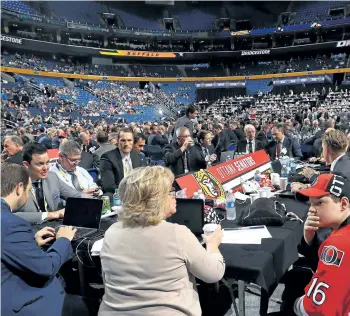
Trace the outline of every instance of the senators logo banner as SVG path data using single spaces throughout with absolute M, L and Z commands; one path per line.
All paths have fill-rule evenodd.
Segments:
M 193 174 L 194 177 L 203 191 L 204 195 L 208 198 L 217 199 L 224 199 L 225 197 L 225 193 L 223 188 L 221 184 L 211 173 L 206 170 L 201 170 Z
M 255 172 L 258 167 L 261 173 L 268 170 L 271 166 L 269 157 L 264 150 L 260 150 L 260 151 L 245 155 L 239 158 L 215 165 L 205 170 L 201 170 L 195 173 L 187 174 L 181 177 L 176 178 L 177 185 L 182 189 L 187 189 L 187 197 L 192 197 L 194 193 L 200 189 L 202 189 L 205 196 L 209 199 L 219 199 L 225 197 L 225 191 L 239 188 L 241 184 L 240 180 L 243 175 L 249 178 L 253 178 Z

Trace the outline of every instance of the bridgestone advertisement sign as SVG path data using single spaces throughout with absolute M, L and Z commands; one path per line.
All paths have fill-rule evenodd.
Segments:
M 13 43 L 22 45 L 22 40 L 21 38 L 17 38 L 9 36 L 5 36 L 1 35 L 1 41 Z
M 241 52 L 241 56 L 249 56 L 262 55 L 266 55 L 270 54 L 270 50 L 253 50 L 251 51 L 243 51 Z

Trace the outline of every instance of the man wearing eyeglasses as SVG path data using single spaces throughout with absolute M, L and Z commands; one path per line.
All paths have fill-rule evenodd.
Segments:
M 197 158 L 196 151 L 194 147 L 194 143 L 191 137 L 190 130 L 186 127 L 181 127 L 176 130 L 177 140 L 176 142 L 173 142 L 165 147 L 165 165 L 171 169 L 176 176 L 188 173 L 192 171 L 197 171 L 200 169 L 197 167 L 198 163 Z
M 61 199 L 66 199 L 69 197 L 89 197 L 89 196 L 77 191 L 65 183 L 53 172 L 49 171 L 50 161 L 47 149 L 44 145 L 36 143 L 30 143 L 24 146 L 23 155 L 23 164 L 28 169 L 32 183 L 32 187 L 26 204 L 15 214 L 34 224 L 41 223 L 46 220 L 54 220 L 63 218 L 64 214 L 63 204 Z
M 89 173 L 83 168 L 78 166 L 81 160 L 81 156 L 82 152 L 80 145 L 76 142 L 72 140 L 67 140 L 60 145 L 59 150 L 59 157 L 58 161 L 55 165 L 50 168 L 50 171 L 56 173 L 59 178 L 64 182 L 74 189 L 80 192 L 94 196 L 98 196 L 100 192 L 98 187 Z

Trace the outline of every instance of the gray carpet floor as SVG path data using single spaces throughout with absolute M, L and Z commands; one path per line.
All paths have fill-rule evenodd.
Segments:
M 245 298 L 246 316 L 259 316 L 260 301 L 260 297 L 246 292 L 245 294 Z M 280 310 L 280 304 L 277 303 L 277 301 L 281 301 L 281 297 L 284 287 L 284 285 L 280 284 L 276 289 L 271 297 L 269 301 L 269 307 L 268 312 L 276 312 Z M 234 311 L 229 309 L 225 315 L 226 316 L 236 316 Z M 259 291 L 255 289 L 250 289 L 256 293 L 259 293 Z

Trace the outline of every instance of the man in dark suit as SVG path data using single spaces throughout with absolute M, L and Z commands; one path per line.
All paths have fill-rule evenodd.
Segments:
M 165 147 L 165 165 L 171 169 L 176 176 L 190 172 L 198 169 L 196 166 L 196 152 L 194 149 L 194 143 L 191 137 L 190 130 L 186 127 L 179 127 L 176 132 L 177 138 L 176 142 L 173 142 Z
M 43 145 L 48 149 L 52 149 L 52 139 L 53 139 L 55 135 L 54 131 L 50 130 L 49 130 L 47 134 L 48 135 L 45 135 L 38 140 L 38 143 Z
M 156 145 L 161 147 L 159 148 L 163 148 L 170 143 L 168 139 L 164 134 L 165 134 L 165 130 L 161 129 L 158 129 L 157 135 L 156 133 L 150 142 L 147 144 L 152 145 Z
M 215 124 L 213 127 L 215 135 L 215 136 L 212 142 L 215 147 L 215 154 L 217 155 L 218 159 L 219 160 L 220 160 L 221 152 L 227 151 L 228 148 L 230 144 L 230 140 L 229 136 L 223 129 L 222 125 L 220 124 Z
M 118 134 L 118 148 L 103 154 L 100 160 L 100 170 L 102 187 L 108 196 L 112 197 L 116 189 L 123 178 L 133 169 L 137 168 L 141 166 L 141 159 L 140 155 L 137 151 L 133 150 L 134 138 L 132 129 L 128 128 L 121 128 Z
M 267 144 L 266 151 L 269 155 L 272 161 L 283 156 L 287 156 L 291 158 L 294 157 L 298 161 L 302 156 L 301 150 L 291 138 L 287 137 L 284 133 L 284 124 L 280 124 L 275 125 L 272 129 L 272 136 L 274 140 Z
M 83 146 L 84 147 L 81 139 L 79 138 L 75 138 L 74 141 L 75 141 L 80 145 L 82 149 L 81 156 L 81 160 L 78 165 L 78 166 L 83 168 L 87 170 L 94 168 L 99 168 L 99 158 L 96 154 L 89 151 L 87 152 L 83 150 Z
M 191 171 L 198 171 L 202 169 L 205 169 L 217 161 L 217 156 L 214 149 L 213 145 L 211 144 L 211 140 L 212 136 L 210 132 L 205 130 L 203 130 L 199 132 L 197 139 L 198 139 L 198 143 L 197 143 L 193 146 L 196 153 L 196 163 L 194 164 L 195 168 L 195 169 Z
M 7 157 L 5 161 L 5 162 L 10 163 L 15 163 L 21 165 L 23 164 L 23 143 L 20 137 L 12 135 L 10 136 L 6 136 L 4 139 L 4 153 L 5 153 Z
M 268 124 L 266 124 L 262 126 L 262 128 L 257 134 L 256 138 L 257 140 L 262 142 L 264 146 L 265 147 L 270 140 L 271 135 L 270 130 L 270 128 Z
M 345 134 L 341 131 L 332 129 L 328 129 L 322 137 L 322 155 L 325 160 L 326 164 L 330 165 L 330 172 L 333 173 L 338 174 L 350 180 L 350 157 L 346 154 L 349 142 Z M 310 183 L 314 182 L 319 174 L 320 173 L 311 168 L 304 168 L 303 172 L 304 176 L 308 179 Z M 296 191 L 301 189 L 306 188 L 306 185 L 298 182 L 292 182 L 292 191 Z
M 244 129 L 246 139 L 238 142 L 237 151 L 237 152 L 244 153 L 252 153 L 262 149 L 264 149 L 264 143 L 260 141 L 255 138 L 256 134 L 256 130 L 254 126 L 250 124 L 247 124 Z
M 98 161 L 100 159 L 103 154 L 111 150 L 115 149 L 116 146 L 108 142 L 108 134 L 104 131 L 98 131 L 96 137 L 98 143 L 100 147 L 93 153 L 98 157 Z
M 36 316 L 45 311 L 52 316 L 61 316 L 64 305 L 65 293 L 60 281 L 56 276 L 60 268 L 70 257 L 73 253 L 71 242 L 77 230 L 70 227 L 62 227 L 56 232 L 51 228 L 45 228 L 38 232 L 34 239 L 32 228 L 28 222 L 12 213 L 26 204 L 31 187 L 31 183 L 28 172 L 25 167 L 14 164 L 2 163 L 1 168 L 1 267 L 2 288 L 1 295 L 1 314 L 8 316 Z M 40 247 L 56 238 L 52 246 L 45 252 Z
M 193 130 L 193 124 L 192 120 L 195 119 L 198 113 L 197 109 L 194 105 L 190 105 L 186 110 L 186 114 L 178 119 L 175 124 L 173 130 L 173 142 L 175 143 L 177 140 L 176 130 L 181 127 L 186 127 L 189 129 L 190 133 L 191 137 L 192 136 Z
M 239 128 L 239 123 L 237 122 L 233 122 L 231 127 L 234 132 L 236 135 L 238 139 L 238 141 L 244 140 L 245 138 L 244 132 L 242 128 L 240 126 Z M 244 121 L 242 121 L 241 124 L 241 126 L 244 126 Z
M 96 141 L 92 140 L 91 141 L 91 136 L 89 132 L 87 131 L 83 132 L 82 131 L 79 135 L 80 140 L 81 139 L 83 146 L 83 151 L 85 152 L 89 152 L 93 154 L 99 147 L 98 143 Z
M 238 138 L 236 134 L 235 133 L 232 128 L 232 124 L 230 123 L 225 123 L 225 127 L 224 131 L 228 136 L 230 140 L 230 144 L 236 144 L 237 146 L 238 142 Z

